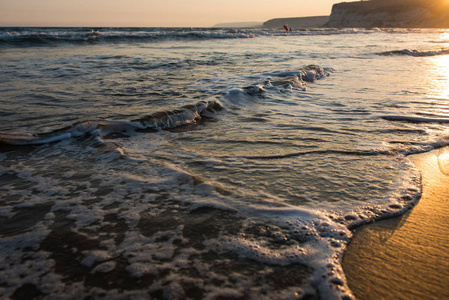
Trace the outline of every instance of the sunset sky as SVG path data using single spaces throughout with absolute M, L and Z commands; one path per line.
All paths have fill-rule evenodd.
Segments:
M 285 1 L 263 0 L 0 0 L 0 26 L 149 26 L 165 26 L 174 27 L 191 26 L 208 27 L 218 23 L 229 22 L 244 22 L 249 21 L 262 22 L 272 18 L 283 17 L 295 17 L 321 15 L 330 15 L 332 4 L 343 1 L 333 0 L 295 0 Z

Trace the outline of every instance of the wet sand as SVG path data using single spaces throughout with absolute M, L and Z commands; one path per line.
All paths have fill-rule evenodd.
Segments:
M 352 240 L 343 259 L 343 268 L 346 274 L 349 286 L 357 299 L 449 299 L 449 146 L 429 153 L 412 156 L 412 160 L 422 173 L 423 189 L 423 196 L 415 208 L 400 217 L 382 221 L 356 229 Z

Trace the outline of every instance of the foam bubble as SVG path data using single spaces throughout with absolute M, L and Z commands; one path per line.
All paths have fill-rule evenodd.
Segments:
M 81 264 L 88 267 L 92 267 L 95 263 L 102 262 L 103 262 L 111 258 L 110 254 L 106 251 L 97 250 L 95 251 L 83 251 L 83 255 L 85 255 L 85 257 L 81 262 Z
M 116 268 L 116 263 L 112 261 L 108 262 L 105 262 L 98 265 L 91 271 L 94 273 L 98 273 L 96 272 L 102 273 L 106 273 L 110 272 Z

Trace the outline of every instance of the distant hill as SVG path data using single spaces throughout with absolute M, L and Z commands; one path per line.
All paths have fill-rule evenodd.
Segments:
M 443 1 L 415 0 L 373 0 L 369 1 L 345 2 L 333 5 L 332 12 L 326 27 L 386 27 L 419 28 L 449 28 L 449 5 L 444 6 Z
M 269 20 L 263 23 L 263 27 L 273 29 L 279 29 L 286 25 L 287 25 L 291 28 L 295 29 L 302 28 L 312 28 L 323 27 L 323 25 L 329 21 L 329 16 L 314 16 L 312 17 L 306 17 L 284 18 L 278 18 Z
M 262 27 L 262 23 L 260 22 L 235 22 L 231 23 L 220 23 L 213 26 L 211 27 L 224 28 L 239 28 L 258 27 Z

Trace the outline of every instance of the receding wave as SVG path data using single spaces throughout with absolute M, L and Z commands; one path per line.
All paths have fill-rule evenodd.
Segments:
M 422 50 L 418 50 L 414 49 L 412 50 L 408 49 L 404 49 L 402 50 L 395 50 L 377 53 L 378 55 L 387 56 L 393 56 L 397 55 L 402 56 L 425 57 L 443 55 L 449 54 L 449 49 L 429 50 L 428 51 Z

